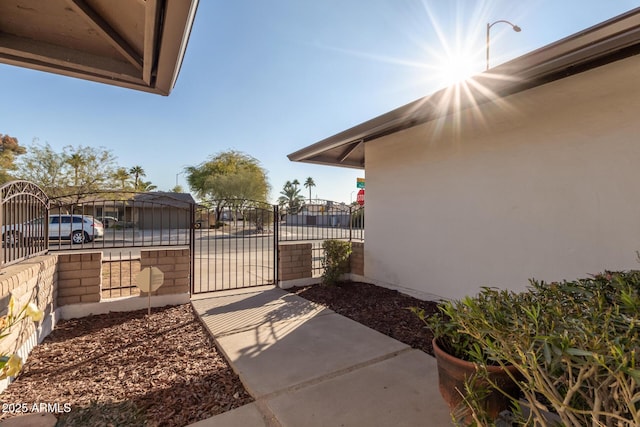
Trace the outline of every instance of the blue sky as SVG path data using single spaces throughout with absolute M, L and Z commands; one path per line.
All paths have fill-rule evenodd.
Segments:
M 484 70 L 486 24 L 504 18 L 523 28 L 515 34 L 507 24 L 497 24 L 491 30 L 491 61 L 495 66 L 639 6 L 640 1 L 558 0 L 201 0 L 179 78 L 169 98 L 0 64 L 0 132 L 19 138 L 21 145 L 29 146 L 35 138 L 59 151 L 66 145 L 104 147 L 116 154 L 118 164 L 127 167 L 140 164 L 147 171 L 147 178 L 164 191 L 176 185 L 176 174 L 226 149 L 240 150 L 259 159 L 268 172 L 274 201 L 286 180 L 304 181 L 310 175 L 318 185 L 313 190 L 313 197 L 349 202 L 355 200 L 356 178 L 364 176 L 364 171 L 289 162 L 285 155 L 428 94 L 448 84 L 446 77 L 452 75 L 448 58 L 462 57 L 475 73 Z M 177 175 L 180 184 L 187 188 L 183 175 Z

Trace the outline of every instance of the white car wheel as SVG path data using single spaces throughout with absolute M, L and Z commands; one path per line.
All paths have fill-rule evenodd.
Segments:
M 85 233 L 82 231 L 74 231 L 72 234 L 71 239 L 74 244 L 79 244 L 84 243 L 86 239 L 85 237 Z

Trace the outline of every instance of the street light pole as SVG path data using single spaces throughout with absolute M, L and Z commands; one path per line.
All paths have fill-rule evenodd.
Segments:
M 182 172 L 180 172 L 176 174 L 176 188 L 179 185 L 178 180 L 178 176 L 184 173 Z
M 355 190 L 351 192 L 350 195 L 350 205 L 352 202 L 352 197 L 355 191 Z
M 519 32 L 522 30 L 519 26 L 512 23 L 506 20 L 499 20 L 492 23 L 487 23 L 486 30 L 486 70 L 490 69 L 489 68 L 490 48 L 490 30 L 492 26 L 498 23 L 505 23 L 511 26 L 515 32 Z

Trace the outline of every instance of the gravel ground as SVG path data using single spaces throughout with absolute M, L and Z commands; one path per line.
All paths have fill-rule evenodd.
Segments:
M 44 342 L 33 350 L 19 377 L 1 396 L 1 402 L 27 404 L 29 408 L 34 404 L 47 403 L 58 406 L 58 426 L 183 426 L 247 404 L 253 400 L 218 350 L 190 307 L 186 305 L 153 309 L 149 318 L 146 310 L 124 313 L 112 313 L 60 322 Z M 345 283 L 331 286 L 323 285 L 294 289 L 290 291 L 420 350 L 432 354 L 431 333 L 407 308 L 414 306 L 421 307 L 429 314 L 436 310 L 436 303 L 416 299 L 394 291 L 363 283 Z M 0 419 L 11 417 L 16 413 L 2 413 Z

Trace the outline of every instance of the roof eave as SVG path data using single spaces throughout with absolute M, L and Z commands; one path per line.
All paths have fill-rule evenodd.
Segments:
M 467 86 L 472 88 L 470 96 L 461 99 L 455 110 L 460 111 L 573 75 L 640 53 L 640 7 L 534 51 L 475 76 L 471 80 L 476 83 Z M 451 88 L 445 88 L 431 95 L 424 97 L 311 145 L 288 155 L 291 161 L 314 163 L 338 166 L 347 166 L 336 157 L 325 156 L 328 151 L 360 141 L 365 142 L 443 117 L 454 112 L 450 102 L 448 108 L 440 108 L 438 100 L 448 95 Z M 364 165 L 364 158 L 354 161 Z

